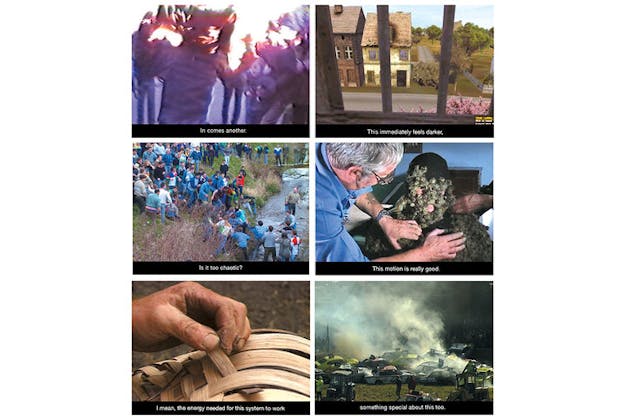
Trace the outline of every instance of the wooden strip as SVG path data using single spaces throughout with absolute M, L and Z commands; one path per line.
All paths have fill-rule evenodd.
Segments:
M 310 341 L 304 338 L 285 334 L 253 334 L 248 340 L 244 347 L 241 351 L 245 351 L 261 349 L 284 349 L 300 351 L 305 354 L 310 354 Z
M 148 399 L 149 395 L 143 387 L 143 379 L 142 374 L 136 374 L 132 376 L 132 384 L 133 400 L 144 401 Z
M 291 331 L 283 330 L 268 328 L 258 328 L 252 330 L 251 333 L 254 334 L 276 333 L 293 335 L 294 336 L 299 336 L 299 335 Z
M 181 378 L 180 386 L 183 394 L 185 398 L 189 398 L 193 392 L 194 390 L 193 376 L 189 374 L 188 374 Z
M 232 363 L 229 358 L 221 348 L 217 348 L 208 352 L 208 356 L 213 363 L 217 368 L 223 377 L 227 377 L 237 372 L 237 370 Z M 256 393 L 260 391 L 260 389 L 254 388 L 246 389 L 240 391 L 241 393 L 248 394 Z
M 264 389 L 262 392 L 250 395 L 244 395 L 237 393 L 227 395 L 220 400 L 238 402 L 244 401 L 257 402 L 269 401 L 278 402 L 285 402 L 300 401 L 307 402 L 311 399 L 307 396 L 285 390 L 275 389 Z
M 305 395 L 309 395 L 310 385 L 310 378 L 301 376 L 290 372 L 271 369 L 250 369 L 236 372 L 236 373 L 222 379 L 209 387 L 212 394 L 233 391 L 261 386 L 268 388 L 273 387 L 291 390 Z
M 239 371 L 255 367 L 278 367 L 283 369 L 295 371 L 304 376 L 310 376 L 310 360 L 289 352 L 278 350 L 255 350 L 241 352 L 236 354 L 231 357 L 232 363 Z
M 233 364 L 225 353 L 221 348 L 217 347 L 217 348 L 207 353 L 209 358 L 219 371 L 222 376 L 225 377 L 235 373 L 237 371 Z

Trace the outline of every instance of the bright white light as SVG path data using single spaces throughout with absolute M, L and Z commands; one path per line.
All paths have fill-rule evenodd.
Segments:
M 251 45 L 253 49 L 256 43 L 265 41 L 267 34 L 266 32 L 271 20 L 277 26 L 277 21 L 282 14 L 294 11 L 297 5 L 289 6 L 280 6 L 263 2 L 258 1 L 251 3 L 246 3 L 238 5 L 234 5 L 233 9 L 237 16 L 234 30 L 231 37 L 230 48 L 228 55 L 229 66 L 233 69 L 237 68 L 244 53 L 246 45 L 242 40 L 247 34 L 251 35 L 252 41 Z M 286 40 L 293 40 L 296 36 L 296 32 L 286 27 L 281 26 L 280 33 L 271 32 L 271 41 L 275 44 L 286 46 Z M 217 1 L 209 3 L 209 6 L 198 6 L 203 8 L 215 10 L 222 10 L 232 5 L 231 1 Z
M 183 36 L 179 33 L 171 30 L 165 27 L 161 26 L 152 33 L 148 39 L 148 41 L 158 40 L 162 40 L 166 39 L 172 46 L 177 47 L 181 44 L 183 40 Z

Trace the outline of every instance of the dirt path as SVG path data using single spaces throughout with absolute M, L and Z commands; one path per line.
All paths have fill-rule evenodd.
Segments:
M 419 62 L 430 63 L 435 63 L 436 61 L 429 47 L 421 45 L 417 45 L 418 55 L 418 60 Z

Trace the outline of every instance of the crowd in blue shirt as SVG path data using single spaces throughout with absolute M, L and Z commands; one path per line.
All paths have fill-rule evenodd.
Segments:
M 133 188 L 134 202 L 140 213 L 160 214 L 162 223 L 167 219 L 180 220 L 180 209 L 184 208 L 190 212 L 200 209 L 204 227 L 203 242 L 213 240 L 216 247 L 215 255 L 223 255 L 227 250 L 229 241 L 240 260 L 255 260 L 267 239 L 273 251 L 271 260 L 294 261 L 300 241 L 296 233 L 295 217 L 287 213 L 281 230 L 271 229 L 260 221 L 254 226 L 250 226 L 249 217 L 257 217 L 255 198 L 244 193 L 244 185 L 247 174 L 243 164 L 234 179 L 228 175 L 230 158 L 235 157 L 257 163 L 266 163 L 266 156 L 269 150 L 268 146 L 257 145 L 254 153 L 253 144 L 239 143 L 204 143 L 197 145 L 189 143 L 139 143 L 133 147 Z M 278 239 L 284 234 L 296 248 L 289 247 L 287 257 L 277 256 L 272 240 Z M 204 168 L 212 169 L 222 156 L 222 164 L 210 174 Z

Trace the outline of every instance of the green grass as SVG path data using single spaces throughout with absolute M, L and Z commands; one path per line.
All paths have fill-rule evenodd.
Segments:
M 480 91 L 471 81 L 462 74 L 457 77 L 457 84 L 449 84 L 448 91 L 449 91 L 448 95 L 461 95 L 466 97 L 470 97 L 491 96 L 491 94 L 485 94 Z
M 492 60 L 493 58 L 494 49 L 487 47 L 473 53 L 470 59 L 473 65 L 473 69 L 472 73 L 475 77 L 481 81 L 489 74 Z

